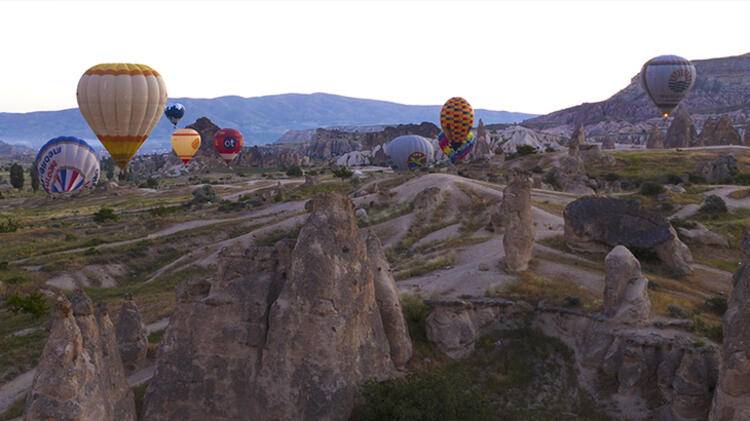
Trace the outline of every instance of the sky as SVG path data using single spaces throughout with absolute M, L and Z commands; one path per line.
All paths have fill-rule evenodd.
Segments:
M 747 25 L 750 2 L 734 1 L 425 1 L 226 1 L 175 0 L 169 1 L 0 1 L 0 46 L 0 112 L 21 112 L 75 108 L 77 80 L 88 67 L 101 62 L 133 62 L 151 65 L 163 75 L 170 97 L 212 98 L 225 95 L 256 96 L 273 94 L 322 92 L 412 104 L 441 104 L 451 96 L 465 96 L 474 107 L 543 114 L 582 103 L 604 100 L 628 84 L 646 60 L 660 54 L 677 54 L 692 60 L 750 53 Z

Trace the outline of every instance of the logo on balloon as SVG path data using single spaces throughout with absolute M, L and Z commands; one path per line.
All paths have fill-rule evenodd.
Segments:
M 200 146 L 200 138 L 196 138 L 192 143 L 191 145 L 194 150 L 197 150 Z
M 408 156 L 407 161 L 407 167 L 410 169 L 415 169 L 426 166 L 427 159 L 425 154 L 421 152 L 414 152 Z
M 691 86 L 692 82 L 692 76 L 691 72 L 686 69 L 677 69 L 671 73 L 668 83 L 668 86 L 670 90 L 676 93 L 681 93 L 687 90 Z

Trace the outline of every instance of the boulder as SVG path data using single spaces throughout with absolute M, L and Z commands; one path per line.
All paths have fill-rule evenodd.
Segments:
M 568 204 L 564 211 L 564 233 L 566 242 L 572 249 L 589 252 L 607 252 L 613 247 L 620 245 L 630 248 L 647 249 L 654 251 L 665 264 L 678 276 L 686 275 L 692 272 L 691 264 L 693 259 L 689 249 L 680 241 L 670 223 L 660 215 L 643 209 L 638 201 L 606 197 L 596 197 L 590 196 L 580 198 Z
M 727 310 L 723 317 L 723 337 L 722 356 L 718 383 L 714 397 L 713 406 L 709 420 L 714 421 L 737 421 L 750 419 L 750 361 L 750 308 L 747 304 L 750 300 L 750 243 L 750 235 L 745 231 L 741 246 L 743 257 L 742 265 L 735 273 L 733 279 L 733 287 L 728 300 Z
M 646 149 L 663 149 L 665 146 L 665 137 L 662 131 L 658 125 L 652 127 L 648 134 L 646 142 Z
M 624 323 L 635 324 L 643 324 L 648 321 L 651 306 L 647 291 L 648 280 L 642 275 L 640 263 L 625 246 L 617 246 L 605 257 L 605 269 L 606 275 L 603 305 L 605 316 Z
M 705 246 L 714 246 L 724 248 L 729 248 L 729 243 L 727 239 L 721 235 L 710 230 L 700 223 L 695 223 L 695 226 L 691 228 L 681 227 L 677 230 L 679 237 L 684 241 L 689 244 Z
M 534 241 L 533 220 L 531 208 L 531 181 L 527 174 L 519 172 L 514 172 L 509 183 L 503 193 L 503 200 L 501 205 L 502 225 L 504 229 L 503 244 L 505 254 L 504 260 L 505 268 L 511 272 L 519 272 L 527 270 L 530 259 L 531 260 Z
M 693 145 L 697 136 L 696 130 L 689 114 L 683 109 L 679 109 L 675 114 L 672 122 L 669 127 L 665 138 L 664 145 L 667 148 L 673 148 L 688 147 Z
M 343 420 L 348 418 L 359 387 L 368 380 L 381 381 L 397 375 L 398 369 L 411 357 L 411 345 L 386 261 L 379 244 L 357 228 L 353 205 L 348 198 L 337 194 L 325 194 L 309 201 L 310 214 L 296 240 L 283 240 L 273 246 L 253 246 L 246 251 L 223 251 L 215 280 L 196 281 L 181 285 L 178 290 L 178 305 L 168 327 L 157 356 L 157 368 L 144 400 L 144 420 Z
M 119 355 L 114 328 L 104 306 L 100 306 L 95 311 L 92 303 L 82 290 L 74 290 L 69 298 L 58 296 L 49 335 L 37 367 L 31 391 L 28 397 L 23 420 L 108 421 L 136 421 L 134 397 L 129 387 Z
M 732 155 L 723 155 L 709 162 L 699 163 L 697 170 L 708 182 L 713 184 L 722 183 L 732 183 L 734 176 L 738 173 L 738 168 L 736 158 Z
M 143 322 L 137 305 L 131 297 L 127 297 L 120 309 L 116 326 L 116 335 L 118 348 L 123 365 L 127 373 L 131 373 L 144 366 L 148 350 L 148 340 L 146 328 Z

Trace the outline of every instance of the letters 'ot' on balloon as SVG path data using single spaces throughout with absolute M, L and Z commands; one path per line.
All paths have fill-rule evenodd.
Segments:
M 160 118 L 167 99 L 167 92 L 163 79 L 157 71 L 146 65 L 122 63 L 109 63 L 93 66 L 84 73 L 78 84 L 77 97 L 80 111 L 91 128 L 121 169 L 125 169 L 128 163 L 148 137 Z
M 244 143 L 244 139 L 242 134 L 238 130 L 229 128 L 223 128 L 216 132 L 213 138 L 214 147 L 216 151 L 224 160 L 226 164 L 230 164 L 240 152 Z
M 673 55 L 665 55 L 652 58 L 643 65 L 640 73 L 641 83 L 644 90 L 665 119 L 687 95 L 695 82 L 696 76 L 696 68 L 689 60 Z
M 100 164 L 94 149 L 83 140 L 79 138 L 70 136 L 62 136 L 50 140 L 39 150 L 34 163 L 37 170 L 40 184 L 44 191 L 51 194 L 58 193 L 70 193 L 81 189 L 94 187 L 100 176 Z
M 172 148 L 176 156 L 180 158 L 185 166 L 187 166 L 199 149 L 201 144 L 201 138 L 198 132 L 189 128 L 185 128 L 181 129 L 177 129 L 171 136 Z

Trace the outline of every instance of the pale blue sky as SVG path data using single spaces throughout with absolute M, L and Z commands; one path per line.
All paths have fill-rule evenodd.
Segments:
M 112 61 L 142 62 L 163 73 L 171 97 L 211 97 L 230 95 L 252 96 L 293 92 L 322 92 L 416 104 L 439 104 L 455 94 L 466 97 L 475 107 L 539 113 L 604 99 L 623 87 L 649 57 L 670 53 L 693 59 L 750 53 L 747 19 L 750 14 L 750 3 L 738 1 L 549 1 L 427 1 L 399 2 L 335 1 L 334 2 L 190 1 L 82 2 L 0 1 L 2 60 L 0 75 L 0 111 L 16 112 L 76 107 L 75 91 L 78 78 L 90 65 Z

